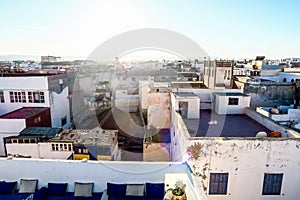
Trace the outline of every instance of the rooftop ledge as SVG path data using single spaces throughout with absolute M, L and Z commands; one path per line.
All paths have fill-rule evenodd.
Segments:
M 191 169 L 187 163 L 175 162 L 140 162 L 106 161 L 92 161 L 84 160 L 80 161 L 66 160 L 38 159 L 29 159 L 8 157 L 6 158 L 0 158 L 0 162 L 1 180 L 12 181 L 18 181 L 22 178 L 33 179 L 39 179 L 39 188 L 47 185 L 49 182 L 68 183 L 68 191 L 74 191 L 74 182 L 94 182 L 94 192 L 100 192 L 105 191 L 107 182 L 122 183 L 144 183 L 148 182 L 159 183 L 164 182 L 166 189 L 174 186 L 176 180 L 183 180 L 188 188 L 187 193 L 188 199 L 197 199 L 202 200 L 207 199 L 202 189 L 194 186 L 193 174 L 191 173 Z

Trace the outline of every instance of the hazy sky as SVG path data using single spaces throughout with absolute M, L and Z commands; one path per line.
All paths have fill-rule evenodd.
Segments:
M 0 0 L 0 55 L 15 54 L 36 55 L 79 56 L 86 57 L 99 45 L 104 41 L 120 33 L 140 28 L 160 28 L 172 30 L 185 35 L 198 43 L 210 55 L 225 58 L 249 58 L 264 54 L 268 58 L 300 57 L 300 1 L 296 0 L 197 0 L 193 1 L 157 0 L 116 1 L 112 0 L 103 1 L 79 0 Z

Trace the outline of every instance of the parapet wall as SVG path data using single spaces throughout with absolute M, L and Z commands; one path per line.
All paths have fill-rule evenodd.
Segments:
M 250 108 L 246 108 L 245 110 L 245 114 L 249 117 L 257 121 L 261 124 L 267 128 L 272 131 L 277 131 L 281 132 L 282 136 L 285 137 L 291 137 L 300 138 L 300 134 L 297 132 L 293 130 L 286 127 L 280 125 L 271 119 L 255 111 Z

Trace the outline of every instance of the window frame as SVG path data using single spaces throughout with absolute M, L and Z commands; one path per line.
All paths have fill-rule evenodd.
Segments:
M 31 103 L 45 103 L 45 93 L 42 91 L 28 91 L 27 95 L 28 97 L 28 102 Z
M 41 116 L 39 116 L 34 119 L 34 124 L 39 124 L 42 120 L 41 121 Z
M 282 184 L 283 178 L 283 173 L 264 173 L 263 186 L 262 191 L 262 195 L 281 195 Z M 274 181 L 278 181 L 279 182 L 274 182 Z
M 228 100 L 228 104 L 229 106 L 234 105 L 239 105 L 239 98 L 237 97 L 229 97 Z
M 61 118 L 61 127 L 65 126 L 67 123 L 67 116 L 65 116 Z
M 60 152 L 69 152 L 73 151 L 72 147 L 72 143 L 62 143 L 58 142 L 56 143 L 51 143 L 51 151 Z
M 0 103 L 5 103 L 4 92 L 3 90 L 0 90 Z
M 209 189 L 208 194 L 211 195 L 227 195 L 228 187 L 229 173 L 225 173 L 227 172 L 223 173 L 210 173 L 209 185 Z M 215 178 L 212 177 L 215 176 Z M 216 187 L 218 188 L 215 188 Z
M 10 103 L 27 103 L 26 96 L 26 95 L 25 91 L 9 91 Z

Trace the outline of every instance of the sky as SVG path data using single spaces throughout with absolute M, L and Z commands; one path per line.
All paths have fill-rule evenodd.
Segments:
M 193 0 L 186 1 L 178 0 L 68 0 L 0 0 L 0 55 L 46 55 L 87 57 L 99 45 L 110 38 L 124 32 L 142 28 L 160 28 L 175 31 L 188 37 L 196 42 L 211 56 L 231 59 L 236 58 L 252 58 L 258 55 L 264 55 L 268 58 L 300 57 L 300 14 L 299 9 L 300 1 L 296 0 Z

